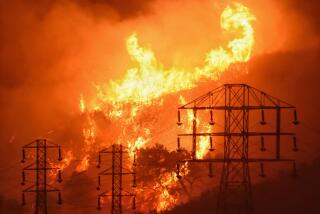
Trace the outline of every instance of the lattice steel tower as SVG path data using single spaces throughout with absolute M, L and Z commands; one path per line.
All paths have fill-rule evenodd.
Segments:
M 22 149 L 22 163 L 25 163 L 27 156 L 26 150 L 32 149 L 36 151 L 29 157 L 35 158 L 35 162 L 30 164 L 23 168 L 22 173 L 22 180 L 21 185 L 25 185 L 26 179 L 26 175 L 25 171 L 35 171 L 35 183 L 23 190 L 22 195 L 22 204 L 25 205 L 25 193 L 35 193 L 36 196 L 35 201 L 36 202 L 35 209 L 35 214 L 48 214 L 47 203 L 47 192 L 58 192 L 58 204 L 62 204 L 61 194 L 60 190 L 52 185 L 48 184 L 48 170 L 53 170 L 58 172 L 57 179 L 59 183 L 62 182 L 61 173 L 60 168 L 52 166 L 53 162 L 49 163 L 47 149 L 58 149 L 58 160 L 60 161 L 62 160 L 61 153 L 61 147 L 58 145 L 46 139 L 38 139 L 26 145 Z
M 98 161 L 98 169 L 102 163 L 102 154 L 112 154 L 112 166 L 109 168 L 102 171 L 98 174 L 98 185 L 97 190 L 101 190 L 101 176 L 107 175 L 111 176 L 112 181 L 112 185 L 111 194 L 108 193 L 111 191 L 106 191 L 98 194 L 98 210 L 102 209 L 101 208 L 101 197 L 106 197 L 111 196 L 111 214 L 122 214 L 122 197 L 132 197 L 132 209 L 135 209 L 135 198 L 136 196 L 134 192 L 123 190 L 123 175 L 133 175 L 133 183 L 132 187 L 136 187 L 136 175 L 135 168 L 136 164 L 135 159 L 135 154 L 132 169 L 127 169 L 123 167 L 123 157 L 127 150 L 120 144 L 113 144 L 110 148 L 104 149 L 99 152 Z
M 212 175 L 212 163 L 222 163 L 222 170 L 217 207 L 217 214 L 250 214 L 254 213 L 251 188 L 251 183 L 249 169 L 249 163 L 255 162 L 260 163 L 261 176 L 265 177 L 264 168 L 264 162 L 276 162 L 280 161 L 291 162 L 293 165 L 293 172 L 296 176 L 296 167 L 294 159 L 288 159 L 282 158 L 280 143 L 283 136 L 291 136 L 293 140 L 293 151 L 298 151 L 296 141 L 295 133 L 282 132 L 281 127 L 281 113 L 286 109 L 292 109 L 294 118 L 293 123 L 298 124 L 296 109 L 294 106 L 287 103 L 245 84 L 226 84 L 178 108 L 178 125 L 182 125 L 180 111 L 183 110 L 192 111 L 193 115 L 192 124 L 192 133 L 188 133 L 178 134 L 178 151 L 180 151 L 180 137 L 192 137 L 192 158 L 189 160 L 180 160 L 177 166 L 177 174 L 180 179 L 179 172 L 179 163 L 187 161 L 190 162 L 201 162 L 208 163 L 209 167 L 209 175 Z M 200 136 L 210 138 L 210 152 L 215 151 L 213 140 L 217 140 L 223 138 L 223 158 L 212 157 L 201 159 L 197 158 L 196 154 Z M 210 117 L 209 124 L 213 126 L 215 123 L 215 117 L 219 117 L 218 111 L 224 111 L 222 130 L 216 131 L 204 132 L 198 131 L 199 123 L 197 119 L 199 111 L 207 111 Z M 250 139 L 256 140 L 259 139 L 261 152 L 266 151 L 265 142 L 266 137 L 269 143 L 274 142 L 275 146 L 274 148 L 275 154 L 270 157 L 265 158 L 250 157 L 258 153 L 249 155 Z M 272 111 L 274 122 L 266 131 L 262 128 L 267 124 L 265 118 L 265 111 Z M 261 128 L 252 132 L 253 121 L 261 119 L 260 124 Z

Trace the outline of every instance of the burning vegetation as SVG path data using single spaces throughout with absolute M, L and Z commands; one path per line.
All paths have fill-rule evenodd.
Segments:
M 75 170 L 81 172 L 88 170 L 91 162 L 95 161 L 95 156 L 98 151 L 114 143 L 128 146 L 129 158 L 132 163 L 136 151 L 138 164 L 137 175 L 138 186 L 136 191 L 141 211 L 153 210 L 160 212 L 171 209 L 178 204 L 185 202 L 195 195 L 193 191 L 196 182 L 200 181 L 199 177 L 188 163 L 184 164 L 180 169 L 181 175 L 185 177 L 184 181 L 179 180 L 175 173 L 175 164 L 179 157 L 178 153 L 174 151 L 171 152 L 157 142 L 156 124 L 159 118 L 158 111 L 165 104 L 167 95 L 173 96 L 181 104 L 185 104 L 185 99 L 179 92 L 196 87 L 200 81 L 205 79 L 218 80 L 221 75 L 233 65 L 241 64 L 247 62 L 250 58 L 254 42 L 254 30 L 252 26 L 255 17 L 246 6 L 239 3 L 234 3 L 223 10 L 220 17 L 220 23 L 222 30 L 231 35 L 236 36 L 225 46 L 220 46 L 209 51 L 204 58 L 203 66 L 198 66 L 190 70 L 176 66 L 169 68 L 165 68 L 151 49 L 141 46 L 136 32 L 129 36 L 126 41 L 127 51 L 135 66 L 128 69 L 125 75 L 122 79 L 104 84 L 95 85 L 96 95 L 88 99 L 80 94 L 79 111 L 82 118 L 82 128 L 83 142 L 80 153 L 76 154 L 69 148 L 63 167 L 73 159 L 80 160 Z M 208 137 L 201 137 L 196 154 L 197 158 L 202 158 L 206 156 L 212 143 Z M 193 115 L 191 111 L 188 115 L 188 123 L 180 127 L 184 130 L 190 130 L 192 126 Z M 211 126 L 198 127 L 206 131 L 210 131 Z M 185 158 L 191 155 L 186 151 L 181 155 Z
M 200 91 L 215 88 L 225 78 L 234 80 L 239 75 L 246 72 L 250 61 L 250 71 L 257 69 L 261 80 L 271 77 L 269 82 L 260 81 L 252 75 L 245 75 L 243 83 L 250 80 L 268 91 L 279 92 L 279 97 L 295 96 L 290 92 L 280 91 L 281 87 L 273 88 L 273 81 L 277 80 L 279 86 L 287 75 L 280 72 L 288 67 L 299 81 L 310 77 L 306 72 L 299 76 L 295 69 L 303 70 L 306 64 L 309 70 L 320 70 L 313 66 L 319 57 L 319 50 L 313 51 L 314 44 L 320 44 L 317 36 L 318 28 L 311 29 L 313 25 L 318 26 L 315 20 L 308 22 L 318 11 L 301 4 L 297 0 L 273 1 L 261 1 L 261 5 L 252 0 L 241 3 L 182 1 L 133 0 L 113 1 L 65 1 L 58 3 L 48 0 L 43 3 L 26 3 L 20 0 L 14 0 L 0 14 L 5 24 L 2 37 L 4 43 L 0 50 L 3 55 L 0 62 L 0 95 L 4 97 L 1 104 L 4 126 L 1 133 L 2 141 L 8 139 L 11 150 L 18 151 L 27 139 L 39 136 L 50 139 L 62 146 L 63 160 L 58 163 L 50 159 L 50 167 L 62 169 L 64 177 L 62 196 L 66 198 L 64 207 L 81 209 L 81 213 L 95 212 L 96 204 L 97 153 L 113 144 L 123 144 L 128 153 L 123 164 L 125 168 L 132 168 L 132 162 L 136 161 L 136 179 L 137 211 L 145 213 L 160 213 L 181 208 L 188 202 L 194 203 L 201 194 L 218 183 L 207 177 L 207 167 L 186 162 L 180 165 L 179 174 L 183 179 L 177 177 L 177 160 L 188 159 L 193 155 L 184 148 L 176 150 L 177 132 L 191 133 L 194 120 L 193 110 L 187 110 L 180 126 L 176 125 L 176 107 L 183 105 Z M 195 154 L 196 158 L 220 157 L 222 147 L 214 137 L 199 136 Z M 208 120 L 208 115 L 196 118 L 197 131 L 205 133 L 212 132 L 213 127 Z M 0 211 L 22 213 L 20 208 L 15 211 L 14 202 L 9 201 L 8 208 L 1 208 L 0 200 Z M 59 170 L 52 170 L 47 174 L 50 185 L 59 175 Z M 307 96 L 302 96 L 305 89 L 295 93 L 300 96 L 291 103 L 307 102 Z M 304 50 L 310 48 L 310 52 L 286 53 L 297 48 Z M 185 11 L 176 11 L 182 4 L 186 4 Z M 108 198 L 101 201 L 103 205 L 111 205 Z M 124 207 L 131 208 L 131 203 L 123 200 Z M 1 183 L 6 183 L 7 175 L 0 177 Z M 2 201 L 13 196 L 0 195 Z M 189 25 L 190 29 L 179 29 L 180 23 L 184 27 Z M 292 62 L 304 59 L 295 67 Z M 18 127 L 26 121 L 30 121 L 27 126 Z M 292 13 L 290 6 L 299 8 Z M 130 181 L 124 180 L 125 185 L 131 185 Z M 208 17 L 195 22 L 198 17 Z M 317 78 L 311 78 L 314 86 Z M 308 20 L 302 12 L 308 13 Z M 20 191 L 14 197 L 19 199 Z M 301 43 L 301 35 L 306 38 Z M 296 88 L 297 82 L 290 87 Z M 280 50 L 285 52 L 273 54 Z

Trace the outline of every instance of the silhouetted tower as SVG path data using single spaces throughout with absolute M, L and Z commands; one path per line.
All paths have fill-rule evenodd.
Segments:
M 60 169 L 58 167 L 54 167 L 53 163 L 49 163 L 47 149 L 58 149 L 58 160 L 60 161 L 62 160 L 61 153 L 61 147 L 58 145 L 46 139 L 38 139 L 22 147 L 22 163 L 26 163 L 27 155 L 26 151 L 30 149 L 35 150 L 32 154 L 28 155 L 36 161 L 30 164 L 23 168 L 22 173 L 22 180 L 21 184 L 25 186 L 26 178 L 26 171 L 35 171 L 35 180 L 33 184 L 23 190 L 22 195 L 22 204 L 25 205 L 25 193 L 35 193 L 35 214 L 48 214 L 47 203 L 47 192 L 58 192 L 58 204 L 62 203 L 61 197 L 61 193 L 59 189 L 48 184 L 48 171 L 53 170 L 58 172 L 57 179 L 59 183 L 62 182 L 61 173 Z
M 192 133 L 178 134 L 178 151 L 181 151 L 180 137 L 192 137 L 192 159 L 179 161 L 177 168 L 177 174 L 180 179 L 179 172 L 179 163 L 186 162 L 201 162 L 208 163 L 210 176 L 213 172 L 213 163 L 222 163 L 222 170 L 217 208 L 217 213 L 222 214 L 237 213 L 250 214 L 254 213 L 251 188 L 251 183 L 249 171 L 249 163 L 255 162 L 260 163 L 261 176 L 265 177 L 264 168 L 264 162 L 277 162 L 284 161 L 293 163 L 293 172 L 296 176 L 296 165 L 294 160 L 282 158 L 280 143 L 283 136 L 291 136 L 293 140 L 293 151 L 298 151 L 297 147 L 295 133 L 282 132 L 281 127 L 281 113 L 286 109 L 293 109 L 294 125 L 298 124 L 296 108 L 289 104 L 250 86 L 243 84 L 226 84 L 178 108 L 178 125 L 182 125 L 180 111 L 183 110 L 192 111 L 193 115 L 192 124 Z M 209 150 L 212 152 L 216 149 L 212 140 L 218 140 L 222 138 L 223 144 L 223 158 L 213 157 L 201 159 L 197 158 L 196 154 L 200 136 L 209 138 L 210 146 Z M 198 127 L 199 127 L 197 115 L 201 111 L 205 111 L 204 113 L 209 114 L 209 124 L 214 127 L 215 123 L 215 118 L 222 117 L 218 114 L 219 110 L 224 112 L 223 124 L 221 131 L 199 132 Z M 266 137 L 269 143 L 274 142 L 275 146 L 274 150 L 275 154 L 270 157 L 257 158 L 252 156 L 258 153 L 253 153 L 251 148 L 249 157 L 249 144 L 255 143 L 251 141 L 259 139 L 261 152 L 266 151 L 265 142 Z M 275 120 L 270 127 L 265 128 L 266 123 L 265 116 L 265 111 L 270 112 Z M 259 118 L 261 119 L 258 129 L 252 130 L 256 123 L 252 123 Z
M 112 167 L 102 171 L 98 175 L 98 185 L 97 190 L 101 190 L 101 176 L 107 175 L 111 177 L 112 181 L 112 185 L 111 194 L 108 193 L 111 191 L 106 191 L 98 194 L 98 210 L 102 209 L 101 208 L 101 197 L 106 197 L 111 196 L 111 214 L 122 214 L 122 197 L 132 197 L 132 209 L 135 209 L 135 198 L 136 196 L 134 192 L 123 190 L 123 175 L 133 175 L 133 183 L 132 187 L 136 187 L 136 178 L 135 165 L 136 167 L 135 158 L 135 153 L 134 158 L 132 169 L 128 170 L 123 167 L 123 157 L 125 153 L 127 153 L 126 149 L 120 144 L 113 144 L 111 148 L 104 149 L 99 152 L 97 168 L 98 167 L 99 169 L 102 162 L 102 154 L 112 154 Z

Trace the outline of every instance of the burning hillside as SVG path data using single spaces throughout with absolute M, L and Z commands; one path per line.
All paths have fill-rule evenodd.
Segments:
M 135 66 L 128 69 L 123 79 L 116 81 L 111 81 L 103 85 L 96 85 L 96 95 L 92 98 L 86 98 L 81 95 L 79 105 L 81 114 L 85 115 L 85 122 L 83 130 L 84 143 L 81 147 L 81 156 L 75 157 L 81 160 L 75 171 L 79 172 L 87 170 L 90 162 L 99 150 L 115 143 L 129 146 L 129 157 L 133 160 L 133 153 L 157 141 L 155 134 L 157 128 L 155 124 L 158 118 L 157 111 L 165 105 L 165 96 L 174 95 L 171 99 L 179 100 L 179 92 L 190 89 L 195 88 L 200 81 L 205 79 L 216 80 L 231 66 L 247 62 L 250 58 L 254 42 L 254 30 L 251 24 L 255 17 L 248 8 L 241 4 L 235 3 L 225 7 L 220 16 L 220 24 L 223 31 L 236 37 L 226 44 L 211 50 L 204 57 L 204 62 L 202 66 L 198 66 L 191 70 L 180 67 L 165 68 L 156 57 L 156 55 L 151 49 L 143 47 L 139 42 L 137 33 L 130 35 L 126 41 L 127 51 Z M 173 207 L 181 201 L 181 195 L 169 193 L 169 190 L 180 185 L 173 171 L 161 175 L 161 179 L 155 183 L 147 184 L 152 188 L 159 189 L 158 194 L 153 191 L 149 193 L 145 188 L 137 190 L 138 196 L 143 190 L 144 194 L 157 195 L 152 203 L 152 207 L 159 212 Z M 200 159 L 209 151 L 209 138 L 202 138 L 197 155 Z M 97 118 L 103 119 L 107 125 L 99 126 Z M 175 123 L 173 118 L 167 120 L 165 126 Z M 184 165 L 185 175 L 189 173 L 188 165 Z M 185 102 L 184 98 L 180 96 L 180 102 Z M 187 124 L 183 129 L 190 129 Z M 192 120 L 192 113 L 190 119 Z
M 182 117 L 185 123 L 177 127 L 176 108 L 197 96 L 222 84 L 237 81 L 259 86 L 266 91 L 298 104 L 298 108 L 303 107 L 311 122 L 318 106 L 316 99 L 309 100 L 302 92 L 316 94 L 318 90 L 316 66 L 319 53 L 319 34 L 314 5 L 318 5 L 317 1 L 301 6 L 297 0 L 273 1 L 266 0 L 262 1 L 246 0 L 238 2 L 206 0 L 202 1 L 192 0 L 134 0 L 112 1 L 88 0 L 27 2 L 19 0 L 1 2 L 0 25 L 2 29 L 0 51 L 0 113 L 3 123 L 0 133 L 3 164 L 0 166 L 2 187 L 0 198 L 20 200 L 21 191 L 11 188 L 20 182 L 21 166 L 12 164 L 20 161 L 21 146 L 37 137 L 47 138 L 62 146 L 63 160 L 52 167 L 60 167 L 64 176 L 62 194 L 65 198 L 62 213 L 68 213 L 74 208 L 76 213 L 92 213 L 96 212 L 97 153 L 113 144 L 120 144 L 126 147 L 128 152 L 123 166 L 130 169 L 135 158 L 137 164 L 137 210 L 141 212 L 164 212 L 190 201 L 217 184 L 217 180 L 207 178 L 207 170 L 187 163 L 180 166 L 181 180 L 176 177 L 176 160 L 189 158 L 191 154 L 184 150 L 180 153 L 176 152 L 177 132 L 192 132 L 193 112 L 188 110 Z M 211 142 L 209 137 L 200 136 L 195 155 L 199 160 L 209 156 L 220 157 L 221 146 L 215 140 Z M 212 127 L 200 116 L 196 121 L 200 132 L 212 132 Z M 59 173 L 55 170 L 48 172 L 50 184 Z M 9 212 L 22 213 L 20 209 L 8 208 Z M 111 201 L 107 198 L 101 202 L 108 207 Z M 131 202 L 125 199 L 124 206 L 129 209 Z M 311 143 L 317 138 L 305 134 Z M 131 181 L 125 179 L 124 184 L 129 187 Z M 301 91 L 297 86 L 306 83 Z M 304 106 L 313 106 L 311 110 Z M 11 201 L 8 206 L 17 203 Z M 210 153 L 213 146 L 216 150 Z M 8 188 L 14 189 L 8 193 Z

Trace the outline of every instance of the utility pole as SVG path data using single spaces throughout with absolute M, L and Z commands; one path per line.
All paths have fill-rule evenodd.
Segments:
M 136 174 L 135 169 L 136 165 L 135 158 L 135 153 L 134 158 L 132 169 L 128 170 L 123 167 L 123 157 L 125 153 L 127 153 L 126 149 L 120 144 L 113 144 L 110 148 L 104 149 L 99 152 L 98 163 L 97 167 L 99 168 L 102 163 L 102 154 L 112 154 L 112 164 L 111 168 L 106 169 L 102 171 L 98 174 L 98 185 L 97 190 L 101 190 L 101 176 L 107 175 L 112 177 L 112 184 L 111 195 L 108 193 L 111 191 L 105 191 L 99 194 L 98 195 L 98 210 L 101 210 L 101 197 L 106 197 L 111 196 L 111 214 L 122 214 L 122 197 L 132 197 L 132 209 L 135 209 L 135 201 L 136 193 L 124 190 L 123 189 L 123 181 L 122 179 L 124 175 L 133 175 L 133 183 L 132 187 L 136 188 Z
M 192 138 L 192 158 L 188 160 L 182 160 L 177 163 L 177 177 L 182 178 L 179 174 L 180 164 L 184 162 L 197 163 L 208 163 L 209 173 L 212 177 L 212 168 L 214 163 L 222 163 L 222 171 L 217 206 L 217 214 L 253 214 L 254 210 L 252 197 L 251 180 L 249 170 L 249 163 L 259 163 L 261 172 L 260 176 L 265 178 L 264 165 L 265 162 L 288 162 L 293 164 L 293 174 L 296 175 L 296 165 L 294 159 L 282 158 L 281 148 L 280 144 L 282 139 L 290 136 L 293 140 L 293 151 L 298 152 L 295 133 L 285 132 L 281 131 L 281 114 L 286 110 L 292 110 L 294 119 L 293 124 L 298 125 L 296 109 L 294 106 L 250 86 L 245 84 L 225 84 L 186 104 L 178 108 L 178 125 L 182 125 L 180 111 L 184 110 L 193 112 L 192 133 L 188 133 L 178 134 L 178 147 L 177 151 L 181 151 L 180 138 L 187 137 Z M 196 154 L 200 136 L 209 138 L 210 145 L 208 150 L 212 152 L 218 148 L 214 148 L 213 140 L 223 142 L 223 157 L 219 158 L 211 155 L 209 158 L 199 159 Z M 219 111 L 224 113 L 224 118 L 220 118 L 222 122 L 223 129 L 219 131 L 200 132 L 197 116 L 200 111 L 204 111 L 205 115 L 209 113 L 209 123 L 213 128 L 219 116 Z M 267 158 L 259 158 L 260 154 L 258 150 L 252 155 L 252 144 L 256 141 L 260 141 L 260 152 L 266 152 L 265 138 L 268 144 L 274 143 L 274 154 Z M 275 121 L 269 121 L 271 125 L 267 126 L 265 113 L 267 110 Z M 258 123 L 259 129 L 253 130 L 256 120 L 262 119 Z
M 47 192 L 58 192 L 58 204 L 62 204 L 61 193 L 59 189 L 48 184 L 48 170 L 53 170 L 58 171 L 58 177 L 57 181 L 62 183 L 61 172 L 59 168 L 50 166 L 48 159 L 48 149 L 58 149 L 58 160 L 60 161 L 62 160 L 61 153 L 61 149 L 60 145 L 58 145 L 46 139 L 37 139 L 22 147 L 22 163 L 25 163 L 27 158 L 27 150 L 35 150 L 30 156 L 36 160 L 22 169 L 22 180 L 21 185 L 25 185 L 26 181 L 26 171 L 35 171 L 35 179 L 34 183 L 22 191 L 22 205 L 26 205 L 25 197 L 25 193 L 35 193 L 36 198 L 35 199 L 35 214 L 48 214 L 47 201 Z

